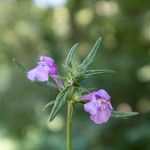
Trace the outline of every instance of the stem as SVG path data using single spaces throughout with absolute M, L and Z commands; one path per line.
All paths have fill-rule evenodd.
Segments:
M 71 150 L 71 135 L 72 121 L 73 107 L 73 106 L 72 102 L 68 101 L 67 115 L 67 150 Z

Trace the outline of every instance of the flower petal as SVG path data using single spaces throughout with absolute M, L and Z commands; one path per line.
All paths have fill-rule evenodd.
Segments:
M 27 73 L 27 77 L 32 81 L 36 81 L 35 80 L 43 82 L 48 81 L 48 70 L 45 68 L 38 66 L 37 67 L 31 70 Z
M 109 119 L 111 115 L 111 113 L 112 111 L 107 108 L 108 109 L 102 110 L 96 111 L 98 112 L 94 115 L 91 115 L 90 117 L 92 121 L 93 121 L 97 124 L 101 124 L 106 123 Z
M 55 63 L 53 59 L 47 56 L 40 56 L 40 60 L 39 64 L 40 62 L 45 63 L 45 65 L 53 66 L 54 62 Z
M 84 109 L 85 111 L 91 113 L 89 114 L 93 115 L 97 113 L 97 105 L 96 104 L 97 102 L 93 100 L 85 104 L 84 105 Z
M 110 102 L 111 101 L 108 101 L 108 105 L 109 109 L 113 110 L 113 108 Z
M 94 92 L 91 93 L 86 95 L 85 95 L 80 98 L 83 100 L 92 100 L 94 95 Z
M 111 97 L 110 96 L 105 90 L 101 89 L 95 92 L 98 97 L 100 98 L 104 98 L 106 100 L 110 100 Z
M 61 88 L 62 87 L 62 83 L 59 77 L 57 66 L 52 58 L 45 56 L 41 56 L 40 58 L 41 64 L 43 62 L 45 64 L 49 67 L 49 76 L 52 77 L 55 82 L 56 82 L 57 86 Z

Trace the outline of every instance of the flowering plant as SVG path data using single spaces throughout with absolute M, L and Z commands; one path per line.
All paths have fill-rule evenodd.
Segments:
M 21 65 L 18 61 L 14 59 L 15 64 L 21 68 L 25 73 L 28 79 L 36 83 L 48 86 L 55 89 L 59 91 L 58 95 L 54 101 L 50 101 L 43 109 L 44 111 L 48 106 L 53 105 L 50 115 L 49 119 L 50 123 L 57 115 L 64 104 L 68 104 L 67 113 L 67 150 L 71 150 L 71 130 L 72 124 L 73 106 L 77 103 L 82 103 L 85 111 L 90 114 L 90 118 L 94 123 L 98 124 L 102 124 L 108 121 L 110 117 L 126 117 L 136 115 L 139 113 L 135 112 L 120 112 L 113 110 L 113 108 L 110 101 L 111 99 L 110 95 L 103 89 L 96 90 L 90 93 L 88 89 L 82 87 L 81 84 L 82 81 L 95 75 L 108 74 L 112 74 L 116 73 L 115 71 L 106 69 L 96 70 L 88 70 L 89 65 L 94 61 L 96 55 L 101 42 L 101 38 L 99 38 L 95 44 L 90 52 L 80 65 L 73 57 L 76 50 L 78 49 L 79 45 L 75 44 L 70 50 L 66 58 L 64 66 L 64 75 L 59 75 L 56 63 L 53 59 L 47 56 L 40 56 L 39 60 L 36 67 L 30 70 L 28 70 Z M 51 78 L 55 81 L 53 82 L 48 78 Z

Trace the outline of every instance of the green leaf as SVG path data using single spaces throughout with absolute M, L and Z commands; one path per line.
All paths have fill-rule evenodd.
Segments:
M 48 107 L 54 104 L 55 103 L 54 99 L 53 101 L 51 101 L 44 106 L 42 110 L 43 111 Z
M 18 68 L 24 73 L 28 72 L 27 71 L 27 70 L 24 66 L 19 63 L 20 62 L 15 59 L 13 59 L 13 62 L 17 67 Z
M 75 44 L 74 44 L 72 48 L 70 50 L 67 56 L 66 61 L 66 65 L 67 67 L 70 66 L 73 59 L 73 55 L 76 49 L 79 48 L 79 44 L 77 43 Z
M 105 74 L 115 74 L 116 72 L 112 70 L 104 69 L 100 69 L 102 70 L 89 70 L 85 72 L 83 76 L 85 77 L 83 78 L 87 78 L 90 77 L 94 75 Z
M 101 42 L 101 37 L 99 38 L 98 39 L 92 49 L 88 55 L 84 60 L 81 65 L 80 65 L 83 70 L 85 70 L 94 60 L 96 55 Z
M 66 101 L 67 101 L 67 96 L 68 98 L 69 91 L 68 87 L 66 88 L 60 92 L 56 98 L 54 105 L 50 114 L 49 121 L 52 121 L 58 113 L 61 108 Z
M 114 111 L 113 109 L 111 116 L 111 117 L 120 118 L 128 117 L 138 115 L 140 113 L 136 112 L 126 112 Z

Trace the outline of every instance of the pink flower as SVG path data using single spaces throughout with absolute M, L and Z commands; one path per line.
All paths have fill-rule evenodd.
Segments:
M 60 79 L 59 78 L 58 70 L 56 65 L 53 59 L 47 56 L 41 56 L 38 63 L 36 67 L 29 71 L 27 74 L 28 79 L 32 81 L 39 81 L 44 82 L 49 80 L 49 76 L 53 78 L 55 81 L 57 85 L 57 86 L 61 88 L 62 87 L 62 83 Z
M 93 121 L 97 124 L 99 124 L 106 123 L 109 119 L 111 115 L 112 110 L 113 110 L 112 106 L 110 102 L 110 97 L 109 95 L 105 90 L 101 89 L 100 90 L 92 92 L 92 93 L 82 96 L 82 99 L 88 101 L 90 101 L 85 104 L 84 105 L 84 109 L 85 111 L 90 113 L 90 117 L 92 121 Z

